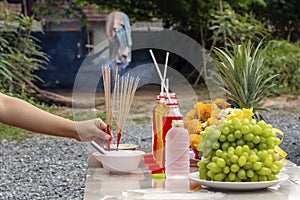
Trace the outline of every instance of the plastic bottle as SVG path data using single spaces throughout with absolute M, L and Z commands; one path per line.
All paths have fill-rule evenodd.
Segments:
M 173 120 L 172 123 L 172 128 L 167 132 L 166 139 L 166 156 L 165 160 L 166 178 L 187 178 L 189 173 L 189 167 L 190 169 L 189 162 L 189 136 L 188 131 L 184 128 L 183 124 L 183 120 Z
M 166 140 L 165 140 L 167 132 L 171 129 L 172 125 L 172 121 L 175 120 L 183 120 L 183 116 L 181 114 L 179 104 L 177 100 L 168 99 L 167 102 L 167 106 L 168 108 L 164 116 L 163 117 L 163 135 L 164 145 Z
M 160 173 L 164 172 L 164 148 L 165 148 L 163 136 L 163 117 L 165 114 L 168 108 L 166 103 L 166 99 L 167 97 L 163 95 L 158 95 L 156 100 L 156 104 L 152 112 L 153 117 L 152 122 L 152 129 L 153 133 L 152 140 L 152 149 L 153 157 L 155 161 L 158 166 L 154 171 Z

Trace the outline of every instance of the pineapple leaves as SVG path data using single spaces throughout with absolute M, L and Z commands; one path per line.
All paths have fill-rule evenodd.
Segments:
M 266 98 L 269 94 L 268 91 L 276 85 L 270 83 L 279 75 L 274 75 L 267 78 L 267 74 L 264 74 L 263 70 L 265 59 L 263 46 L 263 41 L 259 42 L 256 47 L 251 41 L 246 42 L 242 42 L 239 46 L 231 42 L 232 50 L 216 48 L 212 49 L 215 56 L 213 60 L 217 70 L 213 72 L 213 74 L 218 85 L 226 94 L 232 106 L 239 108 L 252 108 L 258 119 L 262 116 L 258 111 L 265 111 L 268 109 L 261 107 L 262 100 Z

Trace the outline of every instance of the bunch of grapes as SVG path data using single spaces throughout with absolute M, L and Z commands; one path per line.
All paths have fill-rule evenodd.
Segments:
M 278 174 L 284 165 L 279 160 L 280 156 L 274 150 L 275 146 L 279 145 L 280 141 L 273 129 L 272 125 L 268 124 L 263 121 L 255 122 L 257 120 L 245 118 L 241 120 L 238 118 L 234 118 L 230 120 L 225 120 L 219 125 L 212 125 L 206 128 L 202 135 L 203 137 L 202 141 L 199 145 L 199 150 L 203 151 L 204 155 L 204 159 L 198 162 L 200 179 L 219 181 L 244 182 L 248 182 L 276 180 L 277 179 L 276 174 Z

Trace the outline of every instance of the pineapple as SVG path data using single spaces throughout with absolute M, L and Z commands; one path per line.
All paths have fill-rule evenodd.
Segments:
M 264 52 L 262 48 L 262 40 L 255 48 L 253 43 L 249 42 L 245 43 L 244 42 L 239 45 L 232 43 L 233 52 L 231 52 L 227 49 L 214 48 L 213 51 L 216 56 L 213 60 L 218 70 L 219 71 L 214 72 L 218 86 L 226 93 L 229 102 L 233 107 L 240 108 L 252 108 L 256 119 L 263 119 L 261 112 L 269 110 L 262 106 L 262 100 L 268 96 L 268 90 L 275 85 L 270 82 L 278 75 L 268 77 L 264 74 L 262 69 L 265 61 Z

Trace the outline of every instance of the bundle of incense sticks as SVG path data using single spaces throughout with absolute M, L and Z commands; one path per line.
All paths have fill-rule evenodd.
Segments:
M 112 126 L 111 107 L 111 76 L 110 67 L 108 66 L 103 66 L 102 69 L 103 77 L 104 89 L 105 101 L 106 119 L 107 128 L 106 129 L 106 133 L 110 135 L 111 137 L 107 144 L 107 148 L 109 152 L 110 150 L 110 144 L 112 139 L 111 124 Z
M 113 101 L 113 116 L 115 119 L 118 131 L 117 136 L 117 151 L 119 146 L 121 138 L 122 133 L 125 125 L 126 120 L 128 116 L 130 108 L 132 104 L 137 87 L 139 82 L 139 78 L 138 77 L 134 78 L 128 74 L 126 75 L 121 78 L 117 76 L 116 77 L 116 81 L 114 86 Z

